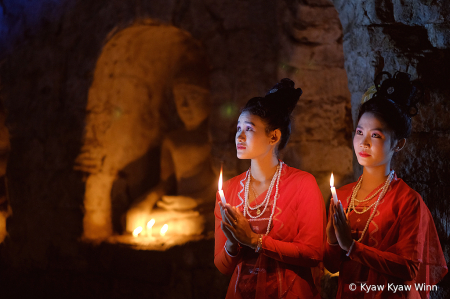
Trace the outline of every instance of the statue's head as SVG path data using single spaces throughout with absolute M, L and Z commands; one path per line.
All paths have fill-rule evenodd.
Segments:
M 208 117 L 210 110 L 210 94 L 209 89 L 207 89 L 203 86 L 196 85 L 189 83 L 176 82 L 173 88 L 173 93 L 177 111 L 180 118 L 183 122 L 187 129 L 195 129 Z
M 178 65 L 178 69 L 174 75 L 173 86 L 173 94 L 178 115 L 188 130 L 195 129 L 206 120 L 210 112 L 210 96 L 209 73 L 209 67 L 206 61 L 205 53 L 198 48 L 199 44 L 193 44 L 191 54 L 187 53 L 180 61 Z

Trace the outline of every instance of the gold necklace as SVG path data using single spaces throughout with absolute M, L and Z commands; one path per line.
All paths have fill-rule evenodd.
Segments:
M 377 200 L 374 204 L 373 204 L 366 210 L 362 212 L 359 212 L 355 210 L 355 204 L 354 204 L 357 192 L 358 192 L 361 186 L 362 178 L 362 176 L 353 190 L 350 203 L 347 209 L 347 217 L 352 208 L 357 214 L 362 214 L 368 210 L 374 205 L 375 205 L 374 209 L 369 218 L 361 235 L 361 236 L 357 242 L 359 242 L 363 239 L 364 235 L 366 232 L 370 223 L 376 214 L 377 208 L 381 200 L 384 196 L 385 195 L 394 176 L 394 170 L 392 170 L 389 174 L 387 179 Z

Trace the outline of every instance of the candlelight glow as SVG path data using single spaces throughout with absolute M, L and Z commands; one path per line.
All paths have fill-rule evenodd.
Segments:
M 222 185 L 223 177 L 222 172 L 223 174 L 222 166 L 221 168 L 218 184 L 218 190 L 222 190 Z
M 147 228 L 150 229 L 152 228 L 155 223 L 155 219 L 151 219 L 147 224 Z
M 221 199 L 223 205 L 227 204 L 226 203 L 226 201 L 223 190 L 222 189 L 223 173 L 223 167 L 221 167 L 220 175 L 219 177 L 218 188 L 218 192 Z
M 138 227 L 134 230 L 132 234 L 133 234 L 133 237 L 137 237 L 142 231 L 143 230 L 141 226 Z
M 332 195 L 332 197 L 336 206 L 337 202 L 338 204 L 338 199 L 336 191 L 336 188 L 334 186 L 334 177 L 332 172 L 330 180 L 330 187 Z
M 165 235 L 168 229 L 168 224 L 164 224 L 160 231 L 160 235 L 163 236 Z

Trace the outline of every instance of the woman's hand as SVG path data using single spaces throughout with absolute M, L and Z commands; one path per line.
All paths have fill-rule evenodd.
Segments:
M 335 230 L 335 234 L 338 242 L 341 248 L 347 251 L 349 250 L 351 245 L 352 245 L 353 241 L 351 234 L 351 230 L 349 222 L 344 212 L 341 202 L 339 200 L 338 206 L 333 210 L 335 210 L 332 216 L 333 218 L 333 223 Z
M 222 230 L 224 234 L 227 239 L 227 241 L 225 245 L 227 249 L 227 250 L 230 254 L 235 255 L 238 251 L 239 243 L 233 235 L 233 234 L 226 225 L 227 224 L 229 225 L 234 221 L 229 219 L 226 213 L 226 209 L 222 202 L 218 202 L 222 218 L 221 227 Z
M 327 225 L 326 229 L 327 239 L 330 244 L 335 244 L 338 242 L 336 236 L 334 224 L 334 219 L 335 207 L 333 199 L 331 199 L 329 207 L 329 212 L 330 218 L 327 224 Z
M 225 215 L 229 221 L 227 223 L 221 222 L 231 232 L 233 236 L 238 242 L 251 248 L 256 249 L 259 235 L 253 232 L 248 221 L 244 216 L 240 210 L 235 207 L 233 207 L 226 203 L 225 210 Z
M 161 200 L 156 202 L 157 206 L 166 210 L 176 210 L 180 211 L 191 210 L 197 207 L 198 205 L 197 200 L 191 197 L 183 196 L 173 196 L 163 195 L 161 199 Z

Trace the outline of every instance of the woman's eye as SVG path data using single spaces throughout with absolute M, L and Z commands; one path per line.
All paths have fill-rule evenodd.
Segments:
M 240 132 L 241 130 L 241 128 L 239 127 L 237 127 L 237 132 Z
M 378 135 L 380 134 L 374 133 L 373 132 L 372 137 L 376 138 L 380 138 L 382 136 Z
M 251 127 L 247 127 L 246 130 L 247 131 L 251 131 L 253 129 Z
M 362 135 L 362 131 L 360 130 L 356 130 L 356 134 L 358 135 Z

